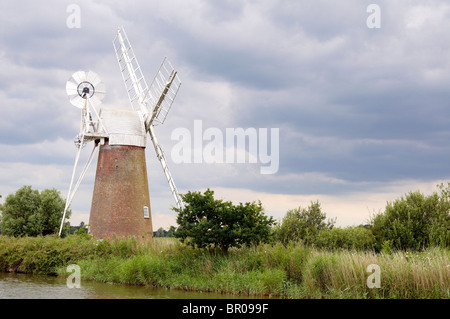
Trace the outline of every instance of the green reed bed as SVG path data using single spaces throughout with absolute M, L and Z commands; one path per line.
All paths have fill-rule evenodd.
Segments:
M 216 251 L 194 249 L 170 238 L 155 238 L 152 242 L 142 245 L 131 239 L 104 240 L 100 241 L 78 238 L 74 236 L 62 239 L 56 237 L 24 238 L 18 239 L 0 236 L 0 266 L 3 271 L 20 271 L 34 273 L 56 273 L 62 276 L 67 276 L 66 267 L 70 264 L 80 265 L 82 280 L 89 280 L 134 285 L 149 285 L 174 289 L 214 292 L 241 295 L 268 296 L 286 298 L 450 298 L 450 251 L 442 248 L 431 248 L 421 252 L 396 252 L 388 254 L 379 254 L 369 251 L 353 251 L 345 250 L 327 251 L 304 246 L 298 243 L 265 245 L 232 249 L 226 254 Z M 367 281 L 371 272 L 367 271 L 369 265 L 379 265 L 380 288 L 368 288 Z

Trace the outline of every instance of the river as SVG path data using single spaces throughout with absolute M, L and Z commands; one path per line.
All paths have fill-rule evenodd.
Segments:
M 149 287 L 145 286 L 132 286 L 126 285 L 101 283 L 90 281 L 81 281 L 80 288 L 69 288 L 67 284 L 67 279 L 63 277 L 49 276 L 43 276 L 15 273 L 8 273 L 0 272 L 0 299 L 210 299 L 247 298 L 238 296 L 203 292 L 188 292 L 179 290 Z

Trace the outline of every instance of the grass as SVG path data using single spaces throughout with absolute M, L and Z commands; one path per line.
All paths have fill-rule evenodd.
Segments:
M 68 264 L 75 263 L 80 266 L 82 279 L 133 285 L 149 285 L 174 289 L 243 295 L 268 296 L 286 298 L 406 298 L 418 299 L 433 298 L 450 298 L 450 250 L 440 248 L 431 248 L 421 252 L 395 252 L 388 254 L 376 254 L 370 251 L 354 251 L 348 250 L 328 251 L 308 247 L 292 242 L 286 247 L 280 244 L 269 244 L 230 250 L 227 255 L 212 251 L 194 249 L 170 238 L 155 238 L 152 242 L 142 245 L 131 239 L 104 240 L 100 241 L 81 239 L 74 236 L 62 239 L 56 237 L 24 238 L 19 239 L 0 236 L 0 266 L 3 270 L 53 274 L 67 276 L 66 268 Z M 378 265 L 380 270 L 380 288 L 369 288 L 366 283 L 370 274 L 366 268 L 372 264 Z

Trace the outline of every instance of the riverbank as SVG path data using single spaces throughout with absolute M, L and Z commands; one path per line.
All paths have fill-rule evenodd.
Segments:
M 450 251 L 442 248 L 431 248 L 421 252 L 394 252 L 390 254 L 376 254 L 370 251 L 351 251 L 347 250 L 331 251 L 320 250 L 293 243 L 286 247 L 280 244 L 232 249 L 225 255 L 218 252 L 193 249 L 169 238 L 156 238 L 150 243 L 141 246 L 132 239 L 108 240 L 96 241 L 72 236 L 62 239 L 56 237 L 14 238 L 0 236 L 0 270 L 9 271 L 67 276 L 66 266 L 74 263 L 80 266 L 82 280 L 119 283 L 130 285 L 144 285 L 186 290 L 256 296 L 267 296 L 286 298 L 400 298 L 405 299 L 450 298 Z

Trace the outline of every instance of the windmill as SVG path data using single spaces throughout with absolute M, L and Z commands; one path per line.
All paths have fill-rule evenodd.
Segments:
M 164 58 L 150 86 L 146 82 L 123 27 L 118 29 L 117 34 L 113 41 L 115 52 L 132 109 L 99 108 L 105 93 L 105 87 L 98 75 L 91 71 L 86 72 L 82 71 L 75 72 L 66 84 L 66 90 L 71 103 L 81 109 L 81 119 L 80 132 L 75 140 L 77 152 L 68 195 L 59 233 L 61 235 L 66 213 L 81 182 L 92 161 L 95 150 L 99 149 L 97 167 L 89 223 L 91 233 L 98 238 L 117 236 L 134 236 L 141 240 L 151 239 L 153 235 L 145 155 L 147 132 L 153 144 L 157 157 L 161 164 L 177 206 L 181 208 L 182 202 L 170 172 L 162 149 L 156 137 L 154 125 L 163 124 L 181 85 L 179 77 L 168 59 Z M 90 141 L 95 142 L 92 151 L 75 185 L 73 185 L 81 150 Z

